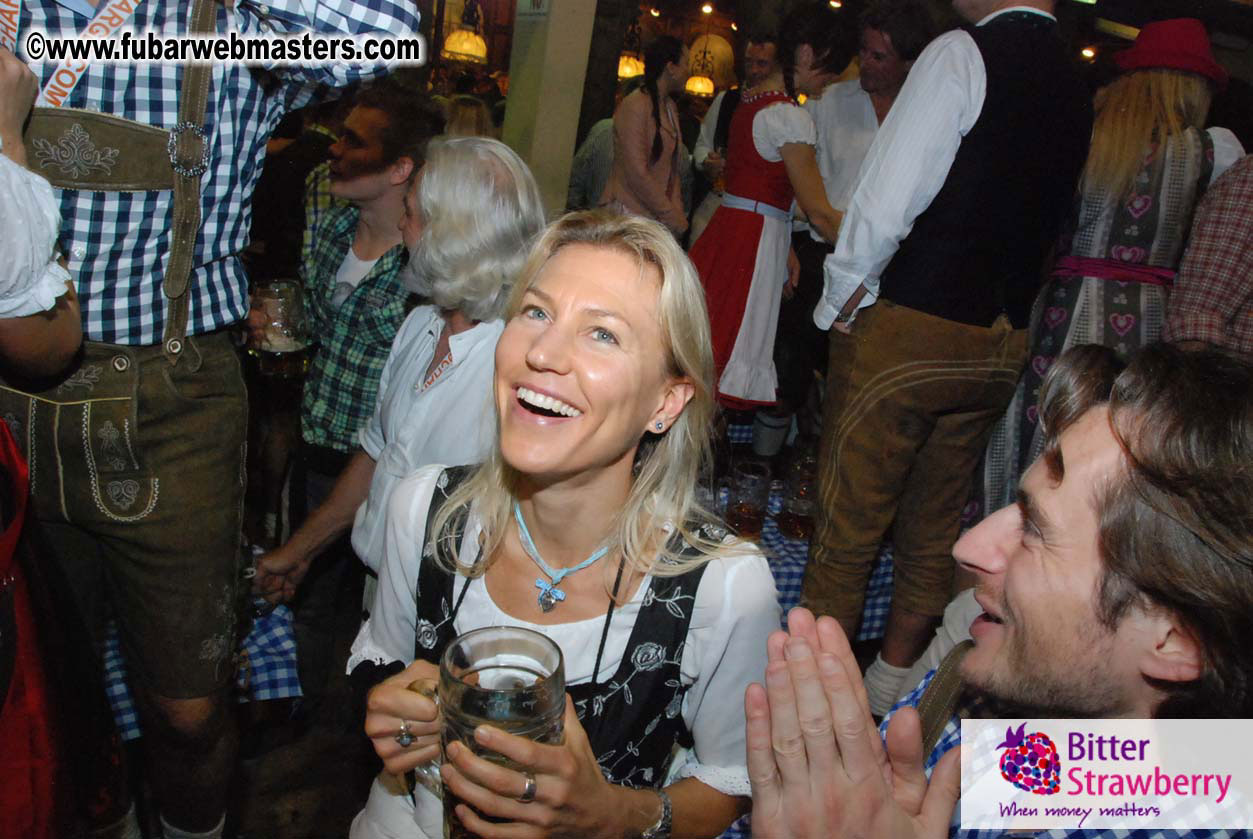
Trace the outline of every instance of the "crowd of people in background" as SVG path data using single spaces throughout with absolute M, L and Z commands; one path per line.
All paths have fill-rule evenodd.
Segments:
M 551 216 L 529 165 L 502 140 L 508 76 L 435 68 L 424 88 L 380 65 L 303 67 L 92 66 L 68 100 L 81 125 L 34 104 L 52 69 L 0 41 L 0 362 L 0 837 L 222 838 L 238 751 L 236 672 L 251 621 L 287 605 L 302 696 L 285 721 L 296 738 L 325 715 L 345 716 L 379 767 L 349 831 L 355 839 L 443 836 L 444 805 L 414 777 L 435 760 L 459 821 L 475 835 L 682 837 L 987 836 L 958 826 L 958 720 L 1001 717 L 1250 717 L 1253 703 L 1253 164 L 1236 134 L 1207 120 L 1229 79 L 1199 19 L 1150 21 L 1095 87 L 1059 33 L 1053 0 L 953 0 L 963 25 L 943 31 L 926 0 L 800 3 L 774 27 L 744 32 L 742 82 L 705 103 L 685 94 L 692 49 L 668 34 L 645 45 L 642 77 L 620 84 L 613 115 L 591 125 L 572 160 L 565 215 Z M 440 741 L 441 709 L 414 685 L 438 678 L 440 657 L 460 633 L 500 624 L 532 628 L 561 647 L 569 696 L 558 745 L 481 729 L 478 742 L 510 759 L 507 768 Z M 797 608 L 784 615 L 768 555 L 722 522 L 716 486 L 729 456 L 778 465 L 785 445 L 816 459 L 814 527 Z M 268 26 L 287 32 L 416 32 L 417 11 L 401 0 L 351 0 L 333 13 L 292 0 L 256 5 L 157 0 L 134 10 L 130 25 L 177 33 Z M 241 358 L 275 339 L 264 289 L 294 294 L 315 346 L 279 376 Z M 141 750 L 124 751 L 106 702 L 100 650 L 115 630 L 143 731 Z M 881 644 L 855 646 L 872 570 L 889 550 L 893 590 Z M 90 18 L 58 0 L 25 5 L 16 26 L 73 34 Z M 106 154 L 72 167 L 43 152 L 65 134 Z M 362 619 L 346 661 L 336 654 L 335 631 L 346 611 Z M 1138 834 L 1157 839 L 1245 835 L 1182 826 Z M 155 818 L 141 825 L 131 778 L 150 788 Z M 331 710 L 332 683 L 346 675 L 356 703 Z M 1104 836 L 1082 829 L 1041 832 L 1052 839 Z

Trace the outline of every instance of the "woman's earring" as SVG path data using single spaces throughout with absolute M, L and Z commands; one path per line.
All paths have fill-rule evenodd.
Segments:
M 657 431 L 661 431 L 662 430 L 664 426 L 662 421 L 657 421 L 655 425 L 655 427 Z

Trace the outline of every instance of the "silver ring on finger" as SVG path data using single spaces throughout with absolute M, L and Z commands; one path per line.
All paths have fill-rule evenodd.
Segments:
M 398 732 L 394 736 L 394 740 L 403 748 L 408 748 L 415 742 L 416 737 L 409 729 L 407 720 L 402 719 L 400 725 Z
M 524 771 L 525 781 L 524 789 L 516 800 L 523 803 L 529 803 L 534 801 L 536 797 L 537 786 L 535 777 L 530 771 Z

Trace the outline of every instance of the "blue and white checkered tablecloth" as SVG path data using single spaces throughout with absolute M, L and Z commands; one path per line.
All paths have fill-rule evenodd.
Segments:
M 804 540 L 789 539 L 779 532 L 774 517 L 781 508 L 781 495 L 775 491 L 771 497 L 760 543 L 766 552 L 778 591 L 780 604 L 783 608 L 785 625 L 787 611 L 799 603 L 802 580 L 808 555 L 809 543 Z M 861 626 L 856 640 L 860 641 L 882 637 L 886 623 L 891 600 L 893 580 L 892 546 L 884 543 L 868 584 Z M 751 839 L 750 816 L 745 815 L 722 835 L 721 839 Z
M 238 702 L 298 697 L 302 695 L 297 671 L 295 638 L 292 629 L 292 616 L 289 608 L 281 605 L 270 612 L 255 618 L 250 632 L 243 644 L 243 657 L 236 681 Z M 116 625 L 111 623 L 105 640 L 104 657 L 106 690 L 120 733 L 126 741 L 142 736 L 138 716 L 127 681 L 126 664 L 121 651 Z
M 781 486 L 776 482 L 768 503 L 768 510 L 759 543 L 766 553 L 775 581 L 786 625 L 786 612 L 799 603 L 803 577 L 808 557 L 809 541 L 787 538 L 778 529 L 775 518 L 782 506 Z M 893 565 L 891 544 L 884 542 L 868 583 L 861 625 L 855 641 L 869 640 L 883 637 L 893 588 Z M 723 490 L 719 498 L 720 505 L 725 506 L 727 493 Z
M 748 445 L 752 443 L 753 426 L 750 422 L 746 424 L 727 424 L 727 438 L 730 443 L 734 445 Z
M 774 576 L 784 614 L 799 603 L 803 576 L 810 546 L 807 541 L 790 539 L 779 533 L 772 514 L 766 518 L 760 543 L 767 552 L 769 563 Z M 891 601 L 893 582 L 892 548 L 885 543 L 881 550 L 868 583 L 862 621 L 856 641 L 882 638 Z

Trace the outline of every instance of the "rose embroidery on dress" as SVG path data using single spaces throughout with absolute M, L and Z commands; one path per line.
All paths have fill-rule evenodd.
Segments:
M 707 523 L 701 526 L 700 531 L 701 535 L 708 540 L 716 542 L 721 542 L 726 538 L 728 531 L 724 528 L 711 523 Z
M 433 649 L 438 641 L 438 630 L 452 619 L 451 609 L 447 598 L 441 598 L 440 605 L 443 618 L 439 623 L 433 624 L 424 618 L 418 618 L 415 630 L 415 641 L 425 649 Z
M 667 664 L 676 665 L 680 664 L 684 644 L 680 644 L 673 657 L 669 659 L 667 649 L 662 645 L 655 642 L 643 642 L 632 651 L 629 659 L 632 667 L 632 673 L 620 682 L 615 680 L 609 683 L 607 692 L 593 699 L 593 715 L 599 715 L 603 709 L 603 701 L 621 692 L 626 704 L 633 704 L 633 696 L 629 683 L 640 673 L 656 670 Z M 673 604 L 664 598 L 656 598 L 660 602 L 666 603 L 668 608 Z M 667 680 L 668 684 L 679 684 L 673 680 Z
M 666 717 L 670 719 L 676 718 L 680 713 L 682 705 L 682 694 L 677 691 L 668 704 L 665 713 Z
M 435 626 L 425 619 L 419 619 L 416 631 L 416 639 L 421 646 L 426 649 L 433 649 L 437 641 L 437 634 Z
M 39 163 L 42 168 L 57 166 L 62 173 L 72 178 L 80 178 L 94 170 L 101 170 L 106 174 L 110 173 L 117 161 L 120 149 L 107 147 L 98 149 L 88 133 L 80 124 L 74 123 L 59 139 L 55 145 L 44 139 L 34 139 L 34 145 Z
M 684 619 L 685 615 L 679 603 L 683 600 L 694 600 L 694 595 L 681 595 L 682 587 L 676 585 L 671 596 L 667 597 L 659 597 L 651 586 L 646 592 L 642 606 L 646 608 L 650 607 L 656 602 L 663 603 L 670 614 L 679 620 Z
M 646 642 L 636 647 L 632 654 L 631 659 L 632 666 L 638 671 L 650 671 L 659 669 L 666 661 L 665 650 L 661 645 L 653 642 Z

